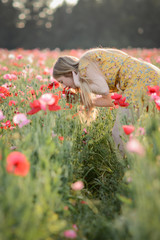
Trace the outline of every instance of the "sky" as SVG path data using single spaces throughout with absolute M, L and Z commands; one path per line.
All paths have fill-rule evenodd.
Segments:
M 50 6 L 51 8 L 55 8 L 61 5 L 64 1 L 65 0 L 53 0 Z M 77 0 L 66 0 L 67 3 L 71 4 L 75 4 L 79 1 Z

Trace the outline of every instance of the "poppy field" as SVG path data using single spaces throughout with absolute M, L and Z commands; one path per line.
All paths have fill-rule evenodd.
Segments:
M 149 86 L 146 95 L 149 108 L 141 108 L 139 117 L 120 94 L 114 93 L 112 97 L 115 107 L 111 108 L 97 108 L 98 113 L 89 124 L 82 120 L 83 109 L 78 102 L 72 101 L 72 97 L 74 93 L 67 89 L 63 89 L 61 85 L 51 76 L 54 62 L 60 55 L 71 55 L 79 58 L 86 50 L 76 49 L 61 51 L 57 49 L 53 51 L 48 49 L 42 50 L 37 49 L 31 50 L 18 49 L 14 50 L 0 49 L 0 240 L 63 240 L 67 239 L 88 240 L 144 240 L 149 239 L 156 240 L 160 239 L 159 221 L 160 217 L 160 86 Z M 124 107 L 131 109 L 133 117 L 132 121 L 124 117 L 122 125 L 122 140 L 125 146 L 125 156 L 122 157 L 116 147 L 112 137 L 112 130 L 118 110 Z M 121 49 L 131 55 L 160 67 L 160 49 Z M 66 101 L 68 95 L 71 101 Z

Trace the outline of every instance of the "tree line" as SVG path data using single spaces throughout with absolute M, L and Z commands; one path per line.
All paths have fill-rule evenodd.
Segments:
M 62 6 L 58 7 L 55 11 L 49 11 L 49 7 L 45 3 L 35 10 L 33 4 L 34 1 L 29 0 L 26 4 L 27 4 L 23 10 L 25 14 L 28 10 L 30 14 L 26 19 L 24 13 L 13 6 L 13 1 L 9 0 L 6 2 L 0 0 L 0 48 L 5 48 L 12 49 L 21 47 L 26 49 L 41 48 L 39 49 L 48 48 L 53 49 L 57 48 L 64 49 L 80 48 L 103 47 L 111 47 L 122 48 L 133 47 L 156 48 L 160 47 L 160 0 L 79 0 L 75 6 L 70 5 L 65 2 Z M 45 16 L 44 11 L 48 12 L 50 14 Z

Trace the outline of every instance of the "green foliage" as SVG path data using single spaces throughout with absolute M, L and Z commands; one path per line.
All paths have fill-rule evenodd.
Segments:
M 152 109 L 148 113 L 142 116 L 140 120 L 146 130 L 146 134 L 139 137 L 145 148 L 145 156 L 143 157 L 137 156 L 139 155 L 128 154 L 128 159 L 130 167 L 125 173 L 124 181 L 128 182 L 129 194 L 126 198 L 122 196 L 119 198 L 123 201 L 122 213 L 120 217 L 115 220 L 115 225 L 118 230 L 120 235 L 126 236 L 124 229 L 128 230 L 132 239 L 136 240 L 151 239 L 158 240 L 160 237 L 159 227 L 160 209 L 160 202 L 159 198 L 160 186 L 160 172 L 159 168 L 160 160 L 160 119 L 159 112 Z
M 123 159 L 115 147 L 112 137 L 112 129 L 117 111 L 99 107 L 98 117 L 88 125 L 81 122 L 77 114 L 78 110 L 76 103 L 71 109 L 67 106 L 63 97 L 59 100 L 62 110 L 55 112 L 41 111 L 34 115 L 27 117 L 32 121 L 27 125 L 21 128 L 15 126 L 11 129 L 0 129 L 0 239 L 7 240 L 65 240 L 63 232 L 68 229 L 73 229 L 73 224 L 78 225 L 77 240 L 144 240 L 148 239 L 159 240 L 160 236 L 159 225 L 160 209 L 160 117 L 158 109 L 156 109 L 154 101 L 150 102 L 148 113 L 145 108 L 141 108 L 141 115 L 137 118 L 137 112 L 133 111 L 132 122 L 128 117 L 123 117 L 123 124 L 133 124 L 135 128 L 133 135 L 141 143 L 145 150 L 145 156 L 127 152 Z M 39 90 L 41 84 L 35 77 L 35 73 L 29 71 L 37 62 L 33 62 L 26 70 L 26 76 L 19 76 L 15 83 L 16 88 L 10 88 L 11 97 L 4 99 L 1 109 L 8 120 L 13 124 L 13 118 L 15 111 L 26 113 L 30 110 L 29 103 L 35 99 L 28 91 L 32 89 Z M 30 163 L 30 171 L 26 177 L 15 176 L 6 171 L 6 160 L 9 152 L 19 151 L 24 154 Z M 71 184 L 81 179 L 84 183 L 84 188 L 80 191 L 75 191 L 71 188 Z M 144 135 L 137 134 L 138 127 L 143 127 L 145 131 Z M 8 102 L 12 99 L 16 100 L 16 106 L 9 106 Z M 128 142 L 129 137 L 123 134 L 122 139 L 124 143 Z M 17 66 L 11 65 L 10 71 L 17 71 Z M 47 64 L 51 67 L 51 60 L 47 58 Z M 7 66 L 6 62 L 2 62 L 2 66 Z M 3 85 L 5 80 L 0 76 Z M 26 65 L 25 58 L 21 60 Z M 35 80 L 30 83 L 31 78 Z M 37 98 L 42 94 L 39 92 Z M 40 73 L 44 70 L 39 69 Z

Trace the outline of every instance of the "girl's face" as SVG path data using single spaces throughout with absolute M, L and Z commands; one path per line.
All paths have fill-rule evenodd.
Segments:
M 61 76 L 57 78 L 57 81 L 62 84 L 65 89 L 65 87 L 69 87 L 75 89 L 76 89 L 76 85 L 74 84 L 73 77 L 71 77 Z

